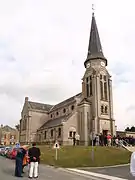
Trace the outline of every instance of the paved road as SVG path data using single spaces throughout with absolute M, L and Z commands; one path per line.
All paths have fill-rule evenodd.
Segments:
M 87 179 L 92 180 L 94 180 L 94 178 L 79 176 L 80 175 L 70 173 L 67 171 L 62 170 L 62 169 L 50 167 L 42 165 L 40 165 L 40 175 L 38 179 L 41 180 L 89 180 Z M 28 180 L 27 173 L 27 168 L 25 169 L 25 173 L 23 178 L 20 178 L 14 177 L 14 161 L 12 160 L 7 159 L 3 157 L 0 157 L 0 179 L 3 180 L 17 180 L 19 179 Z
M 128 164 L 127 166 L 114 167 L 106 168 L 100 168 L 92 169 L 90 168 L 82 169 L 90 172 L 93 172 L 107 175 L 114 176 L 127 179 L 130 180 L 135 180 L 135 177 L 133 177 L 131 176 L 129 168 L 130 168 Z

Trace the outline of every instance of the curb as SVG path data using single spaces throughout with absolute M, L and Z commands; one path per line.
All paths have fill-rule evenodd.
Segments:
M 117 177 L 106 175 L 103 174 L 90 172 L 82 170 L 74 169 L 67 168 L 68 171 L 71 172 L 77 173 L 79 175 L 80 174 L 85 176 L 94 177 L 99 179 L 100 177 L 100 179 L 109 180 L 128 180 L 126 179 L 125 179 Z

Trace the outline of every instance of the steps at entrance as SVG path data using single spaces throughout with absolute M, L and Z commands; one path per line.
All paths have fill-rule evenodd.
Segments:
M 122 139 L 119 143 L 120 146 L 126 149 L 131 152 L 135 152 L 135 146 L 133 146 L 127 143 L 127 142 L 123 140 Z
M 133 146 L 125 146 L 126 149 L 131 152 L 135 152 L 135 147 Z

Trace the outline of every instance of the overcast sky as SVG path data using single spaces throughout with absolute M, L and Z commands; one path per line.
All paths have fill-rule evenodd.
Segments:
M 77 93 L 81 92 L 81 79 L 85 71 L 84 65 L 83 65 L 87 55 L 87 51 L 89 36 L 91 22 L 92 8 L 92 3 L 95 2 L 95 14 L 101 40 L 105 57 L 108 59 L 108 69 L 112 75 L 113 83 L 114 109 L 114 113 L 118 129 L 123 129 L 128 125 L 135 125 L 135 22 L 135 13 L 134 9 L 135 5 L 135 0 L 121 0 L 99 0 L 95 1 L 87 0 L 3 0 L 5 1 L 0 0 L 0 123 L 7 124 L 13 126 L 19 121 L 22 108 L 24 101 L 24 97 L 27 96 L 33 101 L 54 104 L 59 102 Z

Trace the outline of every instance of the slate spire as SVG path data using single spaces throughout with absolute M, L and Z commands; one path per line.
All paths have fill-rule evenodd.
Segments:
M 90 60 L 98 59 L 102 59 L 105 60 L 107 66 L 107 61 L 105 57 L 104 56 L 102 48 L 100 39 L 97 26 L 94 13 L 92 13 L 92 20 L 91 25 L 90 36 L 89 40 L 88 51 L 87 58 L 84 64 L 86 67 L 86 63 Z

